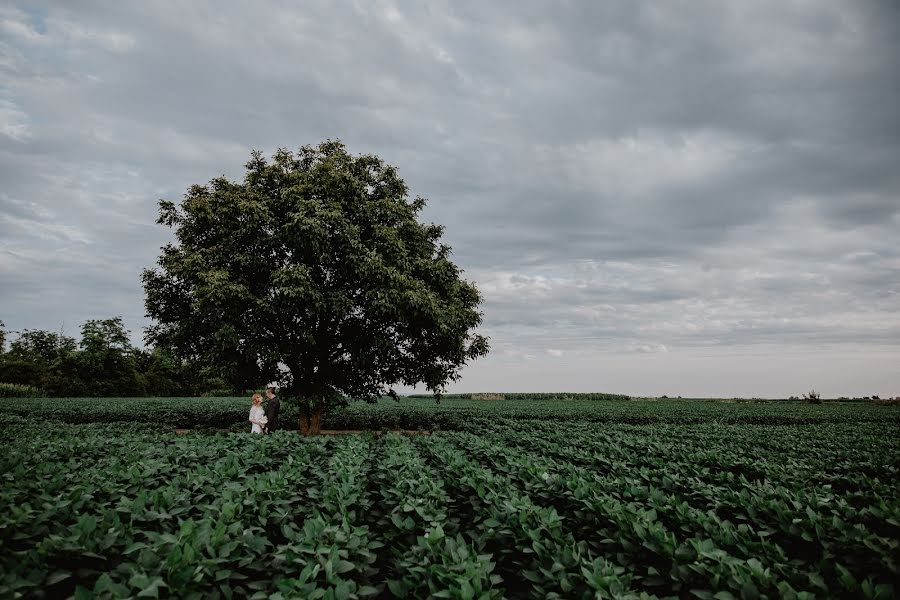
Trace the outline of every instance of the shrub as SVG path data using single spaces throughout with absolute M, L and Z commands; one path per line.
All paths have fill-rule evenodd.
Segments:
M 895 398 L 887 399 L 876 399 L 872 400 L 873 404 L 881 406 L 896 406 L 900 405 L 900 397 Z
M 36 387 L 22 384 L 4 383 L 0 382 L 0 398 L 33 398 L 42 397 L 45 395 L 43 391 Z
M 224 389 L 212 389 L 205 392 L 200 396 L 204 397 L 234 397 L 235 395 L 233 391 L 234 390 L 222 388 Z
M 804 398 L 808 403 L 813 404 L 821 404 L 821 399 L 820 394 L 813 389 L 808 394 L 804 394 Z

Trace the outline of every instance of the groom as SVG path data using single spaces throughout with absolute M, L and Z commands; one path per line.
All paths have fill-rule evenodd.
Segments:
M 280 401 L 275 394 L 275 388 L 271 387 L 267 387 L 266 394 L 268 401 L 266 412 L 267 423 L 265 427 L 266 433 L 272 433 L 278 429 L 278 418 L 280 411 Z

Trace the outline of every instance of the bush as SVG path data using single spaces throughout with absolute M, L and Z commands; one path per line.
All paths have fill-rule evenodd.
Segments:
M 813 404 L 821 404 L 821 399 L 820 394 L 813 389 L 808 394 L 804 394 L 804 398 L 808 403 Z
M 0 382 L 0 398 L 33 398 L 44 397 L 45 395 L 43 391 L 36 387 L 22 384 L 6 383 Z
M 472 394 L 471 397 L 472 400 L 505 400 L 505 394 L 495 393 L 481 393 L 479 394 Z
M 200 395 L 203 397 L 234 397 L 235 395 L 232 389 L 213 389 L 205 392 Z
M 881 406 L 900 406 L 900 397 L 895 398 L 887 399 L 873 399 L 872 402 L 873 404 Z

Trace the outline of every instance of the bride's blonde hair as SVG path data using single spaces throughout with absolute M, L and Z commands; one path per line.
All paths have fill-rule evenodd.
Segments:
M 255 404 L 257 400 L 262 401 L 262 397 L 259 393 L 255 393 L 251 398 L 252 403 Z

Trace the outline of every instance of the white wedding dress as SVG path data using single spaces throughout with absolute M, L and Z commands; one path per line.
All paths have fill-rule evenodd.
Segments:
M 251 432 L 254 433 L 263 433 L 263 429 L 260 424 L 264 425 L 267 423 L 267 419 L 264 408 L 261 405 L 257 406 L 255 405 L 250 408 L 249 421 L 253 422 Z

